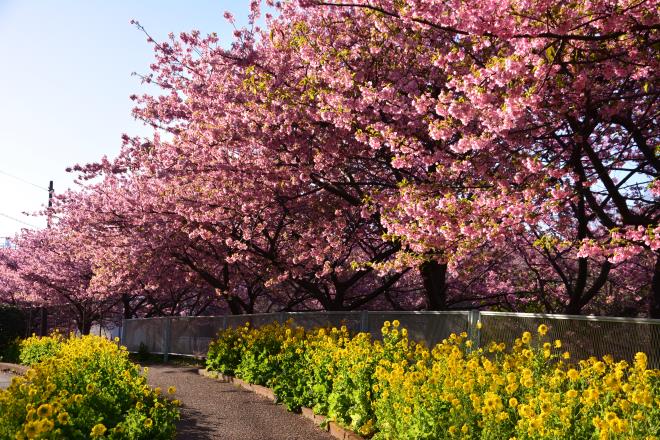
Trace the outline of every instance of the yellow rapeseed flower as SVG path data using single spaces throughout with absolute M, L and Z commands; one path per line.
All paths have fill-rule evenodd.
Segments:
M 33 421 L 37 419 L 36 412 L 37 411 L 33 409 L 29 409 L 26 415 L 26 421 Z
M 51 405 L 46 403 L 39 406 L 37 410 L 37 415 L 41 418 L 47 418 L 51 416 L 52 414 L 52 407 Z
M 153 426 L 153 420 L 150 418 L 146 418 L 144 421 L 144 426 L 149 429 Z
M 168 394 L 172 394 L 176 393 L 176 387 L 174 386 L 169 386 L 167 392 L 168 390 Z
M 547 325 L 543 324 L 542 324 L 537 328 L 538 332 L 541 336 L 545 336 L 547 334 L 548 330 L 548 329 Z
M 70 419 L 69 414 L 66 412 L 61 412 L 57 417 L 58 423 L 59 423 L 63 425 L 69 424 L 68 423 Z
M 44 419 L 40 421 L 40 430 L 42 433 L 51 431 L 54 427 L 54 422 L 50 419 Z
M 23 430 L 28 439 L 36 438 L 39 435 L 40 431 L 40 424 L 37 422 L 30 422 L 26 424 L 25 425 Z
M 100 437 L 104 435 L 107 429 L 103 424 L 99 423 L 99 424 L 94 425 L 90 433 L 93 438 Z
M 524 344 L 529 344 L 531 341 L 531 333 L 529 332 L 524 332 L 522 335 L 521 339 Z

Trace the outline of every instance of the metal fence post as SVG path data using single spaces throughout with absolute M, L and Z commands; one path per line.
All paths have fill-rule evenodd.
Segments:
M 121 319 L 121 324 L 119 328 L 119 345 L 125 345 L 124 343 L 124 339 L 125 319 Z
M 286 313 L 282 311 L 277 313 L 277 320 L 282 324 L 284 324 L 286 321 Z
M 223 315 L 222 324 L 222 329 L 225 330 L 227 329 L 227 316 L 225 315 Z
M 169 318 L 165 318 L 165 328 L 163 334 L 163 361 L 166 362 L 168 361 L 169 354 L 171 346 L 171 322 L 172 318 L 167 317 Z
M 362 312 L 361 310 L 360 321 L 360 331 L 363 332 L 368 332 L 369 328 L 369 322 L 368 311 L 364 310 Z
M 468 338 L 472 341 L 472 345 L 471 349 L 475 350 L 479 349 L 480 345 L 480 312 L 477 310 L 469 310 L 468 313 Z

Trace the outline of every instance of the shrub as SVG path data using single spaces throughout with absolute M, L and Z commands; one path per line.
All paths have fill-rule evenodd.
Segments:
M 0 305 L 0 353 L 4 351 L 9 347 L 15 344 L 16 339 L 25 336 L 26 328 L 25 316 L 21 310 L 15 307 L 4 305 Z
M 309 340 L 303 328 L 287 328 L 285 331 L 285 337 L 282 343 L 279 353 L 275 354 L 273 365 L 276 369 L 271 376 L 269 384 L 273 389 L 279 401 L 283 403 L 289 411 L 297 411 L 303 406 L 310 406 L 305 397 L 309 380 L 308 375 L 309 367 L 309 363 L 305 356 L 305 347 Z
M 210 343 L 206 363 L 207 369 L 220 372 L 229 375 L 234 375 L 237 368 L 240 362 L 245 345 L 245 339 L 249 331 L 249 325 L 240 327 L 236 329 L 230 328 L 219 332 L 217 338 Z
M 505 344 L 492 342 L 484 349 L 474 350 L 465 333 L 451 336 L 433 348 L 408 340 L 407 331 L 394 322 L 384 322 L 382 341 L 375 341 L 366 333 L 349 334 L 345 327 L 310 331 L 276 324 L 259 329 L 245 328 L 221 332 L 217 341 L 212 344 L 214 359 L 230 360 L 238 376 L 250 382 L 257 380 L 274 388 L 276 395 L 291 411 L 305 405 L 360 433 L 378 440 L 456 438 L 491 439 L 532 439 L 655 438 L 660 432 L 660 370 L 647 369 L 647 355 L 638 352 L 632 365 L 624 361 L 615 362 L 610 355 L 571 363 L 570 356 L 561 349 L 561 341 L 548 339 L 546 326 L 540 326 L 535 336 L 526 331 L 508 350 Z
M 260 385 L 270 385 L 269 381 L 276 376 L 279 366 L 277 360 L 277 356 L 281 349 L 284 340 L 286 336 L 286 327 L 279 323 L 275 322 L 257 329 L 246 327 L 242 335 L 244 345 L 241 351 L 241 356 L 239 364 L 236 368 L 236 372 L 240 377 L 249 382 Z
M 47 358 L 54 356 L 60 349 L 63 342 L 63 338 L 61 334 L 56 332 L 46 337 L 40 337 L 33 334 L 32 336 L 20 342 L 20 362 L 25 365 L 34 365 Z
M 530 439 L 652 438 L 647 436 L 660 432 L 660 371 L 647 369 L 645 354 L 638 353 L 633 366 L 624 361 L 616 362 L 608 355 L 601 360 L 591 358 L 570 366 L 567 362 L 569 355 L 561 352 L 561 341 L 546 340 L 547 327 L 541 325 L 536 338 L 526 331 L 507 353 L 504 344 L 491 343 L 486 350 L 469 351 L 470 343 L 465 334 L 451 337 L 431 350 L 400 340 L 400 350 L 409 353 L 407 359 L 381 361 L 375 375 L 378 393 L 374 401 L 379 439 L 433 439 L 449 433 L 454 438 L 500 439 L 505 438 Z M 385 335 L 385 345 L 393 343 L 390 335 Z
M 130 362 L 126 349 L 96 335 L 64 340 L 56 336 L 60 347 L 52 356 L 43 356 L 41 361 L 34 364 L 23 377 L 15 377 L 7 391 L 0 391 L 0 438 L 55 438 L 78 439 L 105 436 L 116 439 L 172 439 L 175 432 L 174 422 L 178 417 L 177 402 L 168 400 L 147 385 L 144 373 L 139 366 Z
M 18 337 L 12 341 L 9 341 L 0 351 L 0 361 L 4 362 L 15 363 L 20 362 L 20 347 L 21 341 Z
M 148 345 L 141 341 L 138 350 L 139 351 L 135 354 L 135 358 L 140 362 L 145 362 L 149 360 L 152 356 L 149 349 Z
M 377 349 L 380 345 L 373 346 L 369 333 L 359 333 L 354 337 L 349 339 L 344 345 L 333 353 L 333 360 L 335 365 L 331 374 L 333 378 L 332 389 L 328 397 L 328 416 L 343 425 L 361 434 L 368 435 L 373 433 L 374 417 L 371 392 L 375 367 L 382 354 L 382 350 Z

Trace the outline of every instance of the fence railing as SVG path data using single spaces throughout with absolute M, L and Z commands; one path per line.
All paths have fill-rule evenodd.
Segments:
M 609 353 L 616 359 L 632 360 L 637 352 L 645 352 L 648 356 L 650 367 L 660 368 L 660 319 L 624 318 L 479 311 L 406 312 L 398 311 L 367 311 L 329 312 L 284 312 L 265 314 L 187 317 L 166 317 L 124 320 L 121 333 L 122 344 L 135 353 L 144 348 L 151 353 L 205 357 L 210 342 L 220 330 L 249 323 L 256 327 L 276 321 L 283 322 L 290 320 L 296 325 L 309 329 L 314 327 L 346 325 L 352 331 L 370 332 L 374 337 L 378 337 L 384 321 L 397 319 L 408 331 L 410 338 L 432 346 L 446 338 L 452 333 L 467 332 L 475 347 L 485 346 L 492 341 L 506 343 L 508 347 L 525 331 L 535 332 L 540 324 L 545 324 L 550 328 L 547 337 L 551 341 L 559 338 L 562 342 L 562 349 L 570 352 L 573 359 L 584 359 L 590 356 L 601 357 Z

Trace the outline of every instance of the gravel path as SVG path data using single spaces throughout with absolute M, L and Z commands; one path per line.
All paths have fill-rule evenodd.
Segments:
M 28 367 L 21 365 L 3 362 L 0 362 L 0 389 L 4 389 L 8 388 L 14 375 L 26 373 Z
M 332 440 L 333 437 L 317 428 L 311 421 L 299 415 L 288 412 L 283 406 L 274 404 L 265 398 L 231 384 L 223 383 L 198 375 L 196 368 L 157 365 L 150 365 L 148 374 L 150 385 L 161 387 L 164 391 L 173 384 L 177 389 L 175 397 L 182 402 L 181 419 L 178 425 L 178 439 L 187 440 L 217 439 L 228 440 Z
M 0 389 L 6 389 L 10 384 L 13 376 L 12 374 L 0 371 Z

